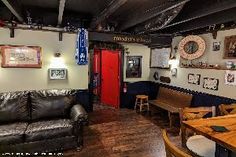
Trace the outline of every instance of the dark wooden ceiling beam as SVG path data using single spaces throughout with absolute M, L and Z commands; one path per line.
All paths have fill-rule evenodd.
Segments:
M 156 31 L 162 28 L 171 22 L 179 13 L 182 9 L 184 5 L 184 4 L 178 6 L 177 7 L 167 11 L 164 13 L 160 15 L 156 16 L 156 17 L 146 21 L 143 23 L 139 25 L 134 28 L 134 32 L 140 34 L 148 33 Z
M 236 7 L 236 1 L 234 0 L 222 0 L 224 1 L 220 1 L 216 2 L 213 4 L 212 5 L 199 7 L 201 9 L 197 10 L 193 10 L 177 21 L 177 22 L 172 23 L 162 28 L 166 28 L 175 26 L 179 24 L 180 24 L 196 19 L 212 14 L 226 10 Z
M 58 20 L 58 26 L 60 26 L 62 22 L 63 18 L 64 11 L 66 0 L 60 0 L 59 3 L 59 7 Z
M 24 22 L 24 19 L 21 12 L 22 9 L 21 8 L 17 2 L 16 0 L 1 0 L 5 5 L 11 12 L 18 20 L 18 21 L 23 22 Z
M 92 19 L 92 21 L 90 27 L 93 29 L 99 24 L 101 23 L 110 16 L 116 11 L 129 0 L 113 0 L 109 5 L 109 6 L 102 11 L 99 15 L 99 16 L 96 17 Z
M 157 7 L 153 7 L 157 9 L 153 9 L 149 11 L 141 12 L 137 15 L 137 14 L 129 16 L 125 22 L 120 26 L 119 30 L 123 31 L 138 24 L 142 23 L 155 17 L 167 11 L 177 7 L 178 6 L 182 5 L 186 3 L 191 0 L 180 0 L 178 1 L 170 2 L 163 6 Z
M 236 20 L 236 8 L 232 8 L 232 9 L 227 10 L 213 14 L 209 15 L 205 17 L 200 18 L 183 23 L 175 26 L 176 27 L 171 27 L 161 30 L 158 32 L 155 33 L 161 33 L 165 32 L 172 33 L 182 33 L 191 31 L 203 28 L 216 24 L 220 24 Z

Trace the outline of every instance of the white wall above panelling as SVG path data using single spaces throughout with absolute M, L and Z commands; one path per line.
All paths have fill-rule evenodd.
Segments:
M 191 69 L 181 68 L 177 64 L 177 77 L 172 77 L 169 70 L 159 69 L 151 69 L 149 79 L 153 81 L 154 81 L 153 76 L 154 72 L 158 71 L 160 77 L 161 76 L 168 76 L 172 79 L 170 85 L 184 88 L 189 89 L 200 92 L 203 92 L 215 95 L 236 99 L 236 86 L 232 86 L 226 85 L 225 84 L 224 80 L 225 70 L 203 69 Z M 200 35 L 206 42 L 206 50 L 204 55 L 200 58 L 194 61 L 193 62 L 193 63 L 197 63 L 200 61 L 204 61 L 208 63 L 209 64 L 219 64 L 223 66 L 227 60 L 223 59 L 224 49 L 224 40 L 226 36 L 236 35 L 236 29 L 230 29 L 232 30 L 219 31 L 216 39 L 213 39 L 212 34 L 206 34 Z M 203 88 L 203 77 L 207 77 L 219 79 L 219 90 L 217 91 L 206 89 Z M 201 81 L 200 85 L 196 85 L 190 84 L 188 82 L 188 73 L 201 74 Z M 177 46 L 183 37 L 175 37 L 172 42 L 172 51 L 174 51 L 174 47 Z M 221 46 L 220 51 L 213 51 L 213 42 L 221 42 Z M 177 53 L 177 59 L 172 61 L 172 62 L 176 62 L 178 64 L 178 63 L 180 59 L 179 53 Z M 229 59 L 236 62 L 236 60 L 234 59 Z
M 63 88 L 88 89 L 88 66 L 77 66 L 74 58 L 76 43 L 76 34 L 63 34 L 63 41 L 59 41 L 58 33 L 54 32 L 33 31 L 27 30 L 21 30 L 15 29 L 15 38 L 10 38 L 9 29 L 0 28 L 0 44 L 19 45 L 34 46 L 38 46 L 42 47 L 42 69 L 24 68 L 0 68 L 0 92 L 22 90 L 46 89 L 59 88 Z M 65 65 L 68 71 L 68 80 L 48 80 L 48 70 L 54 58 L 54 53 L 58 51 L 62 53 L 61 58 Z

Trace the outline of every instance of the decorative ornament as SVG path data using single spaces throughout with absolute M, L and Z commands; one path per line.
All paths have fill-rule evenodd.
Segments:
M 157 72 L 155 72 L 153 76 L 153 77 L 155 80 L 159 80 L 159 73 Z
M 204 40 L 200 37 L 195 35 L 190 35 L 181 40 L 181 42 L 179 44 L 179 52 L 181 57 L 185 59 L 192 60 L 196 59 L 200 57 L 204 54 L 206 48 L 206 44 Z
M 78 65 L 87 65 L 88 63 L 88 31 L 86 29 L 82 28 L 78 30 L 78 35 L 76 45 L 76 52 L 75 56 L 76 62 Z
M 176 77 L 177 75 L 177 68 L 175 68 L 171 69 L 170 73 L 171 71 L 171 76 Z

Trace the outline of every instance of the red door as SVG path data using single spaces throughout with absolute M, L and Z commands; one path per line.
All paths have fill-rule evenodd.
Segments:
M 120 52 L 118 51 L 102 50 L 101 69 L 101 80 L 102 78 L 101 87 L 101 103 L 112 106 L 116 108 L 119 108 L 120 92 L 120 61 L 119 63 L 120 56 Z

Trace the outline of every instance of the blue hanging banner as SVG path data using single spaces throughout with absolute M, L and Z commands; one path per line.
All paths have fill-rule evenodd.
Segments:
M 86 29 L 82 28 L 80 28 L 78 32 L 76 44 L 76 52 L 75 56 L 76 62 L 78 65 L 87 65 L 88 63 L 88 31 Z

